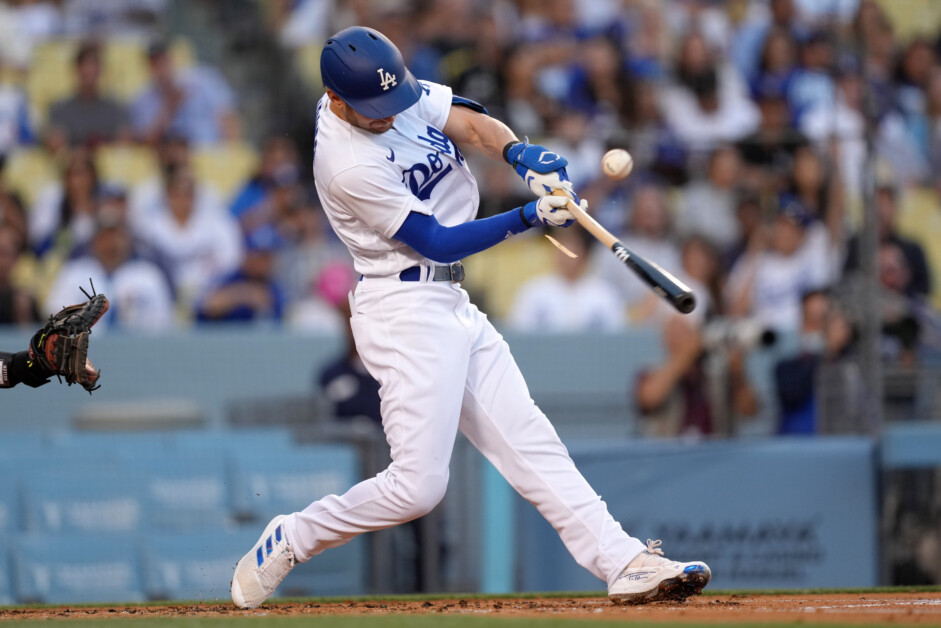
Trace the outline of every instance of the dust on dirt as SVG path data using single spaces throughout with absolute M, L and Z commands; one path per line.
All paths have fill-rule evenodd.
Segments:
M 913 593 L 859 593 L 760 595 L 703 595 L 680 602 L 655 603 L 642 606 L 615 606 L 605 598 L 559 598 L 495 599 L 461 598 L 408 601 L 400 600 L 354 600 L 335 602 L 291 602 L 266 604 L 254 610 L 240 610 L 229 604 L 170 604 L 166 605 L 36 608 L 16 608 L 0 609 L 0 620 L 33 619 L 60 619 L 122 617 L 179 617 L 284 616 L 441 614 L 510 617 L 548 617 L 686 623 L 805 623 L 941 625 L 941 591 Z

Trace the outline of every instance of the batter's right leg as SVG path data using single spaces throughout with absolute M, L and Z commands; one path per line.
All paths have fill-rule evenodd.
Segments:
M 457 431 L 471 342 L 468 325 L 456 316 L 457 293 L 451 287 L 422 284 L 379 292 L 357 291 L 357 306 L 352 323 L 358 351 L 371 374 L 379 381 L 383 423 L 393 462 L 385 471 L 352 487 L 346 494 L 325 496 L 298 513 L 274 518 L 253 548 L 239 561 L 232 583 L 232 598 L 239 607 L 253 608 L 270 596 L 296 562 L 303 562 L 329 548 L 344 544 L 361 533 L 383 529 L 418 518 L 432 510 L 444 496 L 449 476 L 448 467 Z

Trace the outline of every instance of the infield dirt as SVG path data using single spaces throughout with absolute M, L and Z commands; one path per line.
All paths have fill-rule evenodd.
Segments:
M 684 603 L 660 603 L 634 607 L 614 606 L 604 598 L 560 598 L 492 599 L 466 598 L 415 600 L 377 599 L 322 602 L 318 601 L 270 603 L 253 610 L 240 610 L 229 604 L 213 603 L 130 606 L 13 608 L 0 609 L 0 620 L 33 619 L 64 619 L 122 617 L 274 617 L 348 615 L 370 616 L 443 614 L 456 616 L 588 619 L 615 621 L 705 624 L 774 623 L 869 625 L 876 624 L 909 625 L 941 625 L 941 591 L 912 593 L 854 593 L 765 595 L 759 594 L 706 595 L 689 599 Z

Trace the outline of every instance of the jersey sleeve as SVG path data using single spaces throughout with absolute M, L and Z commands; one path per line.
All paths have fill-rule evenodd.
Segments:
M 418 81 L 424 93 L 415 105 L 419 117 L 439 129 L 443 129 L 447 122 L 451 107 L 453 94 L 450 87 L 422 80 Z
M 340 172 L 334 177 L 329 186 L 329 191 L 340 206 L 380 234 L 391 239 L 401 226 L 411 210 L 431 216 L 431 210 L 405 188 L 400 180 L 396 179 L 390 170 L 382 167 L 359 165 Z

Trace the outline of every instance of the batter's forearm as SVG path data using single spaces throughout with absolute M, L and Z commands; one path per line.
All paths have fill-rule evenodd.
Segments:
M 500 161 L 504 161 L 503 149 L 509 143 L 519 141 L 515 133 L 504 123 L 494 118 L 485 115 L 480 122 L 480 128 L 478 129 L 479 149 L 488 157 L 494 160 Z

